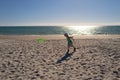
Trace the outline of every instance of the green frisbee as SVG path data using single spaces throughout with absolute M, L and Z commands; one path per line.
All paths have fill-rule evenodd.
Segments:
M 45 39 L 41 38 L 40 39 L 39 37 L 38 42 L 41 43 L 45 42 Z

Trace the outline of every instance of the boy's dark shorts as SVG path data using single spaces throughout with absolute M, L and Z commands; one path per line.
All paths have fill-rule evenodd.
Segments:
M 73 45 L 73 43 L 71 41 L 69 44 L 68 42 L 68 47 L 72 47 Z

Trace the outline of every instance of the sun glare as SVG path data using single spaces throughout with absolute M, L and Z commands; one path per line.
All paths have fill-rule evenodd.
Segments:
M 97 26 L 68 26 L 70 29 L 76 31 L 77 33 L 86 34 L 91 34 L 92 30 Z
M 75 30 L 88 30 L 94 28 L 96 26 L 68 26 L 71 28 Z

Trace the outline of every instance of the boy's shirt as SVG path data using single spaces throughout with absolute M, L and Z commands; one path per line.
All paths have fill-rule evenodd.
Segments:
M 72 43 L 71 37 L 67 37 L 67 39 L 68 43 Z

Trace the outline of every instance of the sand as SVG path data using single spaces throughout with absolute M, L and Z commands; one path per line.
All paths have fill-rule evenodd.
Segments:
M 79 36 L 75 36 L 74 45 L 76 46 L 77 50 L 76 52 L 72 53 L 72 48 L 69 53 L 66 53 L 67 49 L 67 43 L 64 36 L 62 35 L 46 35 L 48 36 L 42 35 L 24 35 L 26 36 L 20 35 L 9 36 L 7 35 L 0 35 L 0 80 L 120 80 L 120 35 L 104 35 L 84 36 L 86 35 Z M 36 40 L 39 38 L 45 38 L 45 42 L 41 43 L 40 43 Z

